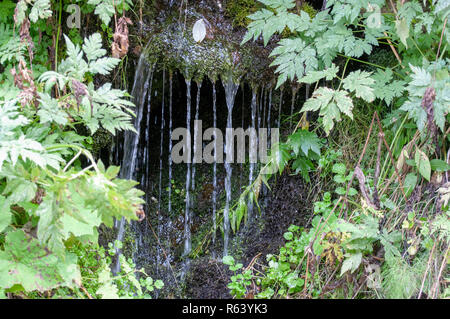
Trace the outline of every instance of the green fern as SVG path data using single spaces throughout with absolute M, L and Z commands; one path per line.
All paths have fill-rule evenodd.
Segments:
M 106 50 L 102 49 L 102 40 L 100 34 L 96 33 L 85 39 L 82 47 L 73 44 L 68 37 L 65 36 L 67 47 L 67 58 L 60 63 L 58 72 L 50 71 L 46 72 L 40 76 L 39 81 L 44 82 L 46 91 L 49 92 L 57 83 L 60 90 L 66 87 L 70 88 L 72 92 L 71 96 L 63 101 L 49 100 L 49 105 L 67 105 L 68 99 L 73 107 L 67 110 L 72 117 L 81 119 L 91 131 L 93 135 L 101 126 L 113 134 L 118 130 L 134 130 L 131 120 L 134 115 L 132 108 L 134 104 L 125 98 L 129 95 L 124 91 L 111 88 L 111 84 L 107 83 L 96 90 L 93 83 L 83 84 L 88 73 L 93 75 L 98 74 L 106 75 L 114 69 L 120 61 L 120 59 L 105 57 Z M 40 115 L 46 115 L 45 110 L 40 111 Z M 61 124 L 63 120 L 60 118 L 57 122 Z M 61 111 L 54 114 L 62 115 Z
M 88 0 L 88 4 L 95 6 L 94 14 L 98 15 L 102 22 L 107 26 L 110 22 L 112 17 L 116 13 L 116 7 L 118 11 L 124 10 L 127 11 L 133 4 L 133 0 Z
M 438 60 L 437 62 L 425 63 L 424 67 L 418 67 L 410 64 L 412 81 L 408 84 L 407 89 L 409 94 L 409 98 L 402 106 L 400 110 L 408 112 L 408 117 L 414 120 L 419 130 L 421 131 L 425 128 L 427 121 L 427 114 L 421 104 L 425 91 L 428 87 L 433 87 L 435 91 L 435 98 L 433 102 L 434 120 L 443 133 L 446 120 L 446 116 L 450 113 L 450 97 L 449 66 L 449 62 L 447 61 Z
M 325 131 L 328 135 L 333 127 L 335 122 L 339 122 L 341 119 L 341 112 L 353 119 L 352 108 L 353 110 L 353 104 L 352 100 L 348 95 L 348 91 L 339 90 L 335 90 L 325 87 L 321 87 L 313 93 L 312 97 L 305 102 L 301 112 L 314 111 L 320 110 L 319 114 L 323 120 L 323 126 Z

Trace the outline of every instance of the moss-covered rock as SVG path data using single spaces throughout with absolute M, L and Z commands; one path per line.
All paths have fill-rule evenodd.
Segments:
M 150 62 L 157 62 L 172 70 L 180 70 L 186 78 L 198 81 L 207 77 L 214 81 L 221 77 L 231 76 L 236 83 L 245 80 L 253 83 L 270 82 L 275 76 L 272 69 L 269 65 L 271 60 L 268 56 L 271 51 L 270 45 L 266 48 L 256 43 L 247 43 L 241 47 L 242 39 L 246 31 L 242 28 L 238 29 L 233 28 L 233 22 L 225 17 L 225 12 L 217 10 L 216 6 L 208 3 L 208 1 L 201 1 L 194 4 L 189 3 L 187 9 L 180 12 L 178 7 L 166 7 L 167 12 L 161 12 L 158 17 L 150 21 L 145 27 L 146 33 L 145 40 L 148 44 L 143 51 Z M 206 37 L 200 42 L 195 42 L 192 35 L 192 28 L 195 22 L 200 19 L 204 20 L 207 30 Z M 247 0 L 248 4 L 254 2 Z

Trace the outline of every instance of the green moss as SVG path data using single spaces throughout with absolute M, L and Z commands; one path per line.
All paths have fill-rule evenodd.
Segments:
M 193 4 L 181 18 L 178 10 L 167 11 L 172 15 L 164 17 L 163 22 L 159 21 L 148 26 L 148 44 L 144 52 L 150 64 L 156 62 L 170 70 L 179 70 L 187 78 L 198 82 L 207 77 L 215 82 L 219 77 L 227 77 L 231 75 L 235 83 L 245 79 L 251 82 L 259 83 L 267 78 L 273 79 L 274 75 L 269 66 L 271 61 L 268 57 L 268 51 L 254 43 L 247 43 L 243 46 L 239 45 L 243 35 L 242 30 L 233 30 L 231 18 L 224 20 L 216 9 L 206 8 L 198 4 Z M 259 6 L 255 0 L 228 1 L 226 6 L 245 16 Z M 192 35 L 192 27 L 199 18 L 205 19 L 207 26 L 207 36 L 199 43 L 195 42 Z M 238 10 L 239 6 L 243 6 L 242 12 Z
M 317 12 L 309 3 L 305 2 L 304 2 L 301 7 L 301 10 L 305 12 L 312 18 L 314 18 L 316 16 Z
M 226 16 L 232 20 L 233 27 L 247 27 L 251 21 L 248 16 L 258 10 L 261 6 L 261 4 L 254 0 L 231 0 L 226 3 L 225 10 Z
M 317 12 L 309 3 L 305 2 L 303 2 L 302 7 L 301 5 L 300 10 L 305 12 L 311 17 L 309 18 L 313 18 L 316 16 Z M 281 34 L 282 38 L 285 38 L 289 37 L 294 34 L 293 33 L 290 29 L 286 27 L 284 31 Z M 291 9 L 295 12 L 297 12 L 296 8 Z
M 93 142 L 92 145 L 92 151 L 95 157 L 98 157 L 99 153 L 102 148 L 110 146 L 112 142 L 112 136 L 109 132 L 102 128 L 100 128 L 92 137 Z

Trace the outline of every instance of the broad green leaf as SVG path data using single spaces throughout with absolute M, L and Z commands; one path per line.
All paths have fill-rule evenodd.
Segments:
M 156 280 L 154 284 L 155 288 L 157 289 L 161 289 L 163 288 L 164 284 L 162 280 Z
M 320 155 L 321 144 L 320 140 L 315 133 L 305 130 L 300 130 L 289 136 L 288 144 L 291 146 L 297 157 L 299 153 L 300 148 L 305 156 L 309 156 L 308 155 L 309 150 L 319 155 Z
M 0 251 L 0 287 L 7 289 L 19 284 L 27 291 L 37 290 L 43 292 L 72 282 L 72 279 L 79 280 L 78 272 L 75 269 L 72 262 L 77 261 L 73 257 L 69 257 L 64 260 L 58 259 L 55 255 L 50 253 L 40 246 L 37 240 L 31 237 L 27 237 L 21 229 L 7 234 L 3 251 Z M 63 270 L 64 280 L 61 275 L 60 270 Z
M 345 164 L 341 163 L 337 163 L 333 165 L 332 170 L 333 173 L 341 175 L 345 175 L 346 171 L 346 167 Z
M 406 196 L 409 197 L 413 190 L 416 185 L 417 181 L 417 175 L 413 173 L 409 173 L 406 177 L 403 184 L 404 186 L 405 191 L 404 191 Z
M 450 170 L 450 165 L 445 162 L 445 161 L 437 159 L 434 159 L 430 161 L 431 170 L 441 172 L 445 172 L 449 170 Z
M 407 40 L 409 36 L 409 26 L 405 18 L 400 20 L 396 20 L 395 23 L 396 28 L 396 32 L 399 37 L 401 41 L 405 46 L 408 49 Z
M 362 254 L 360 253 L 356 253 L 354 254 L 350 254 L 344 261 L 341 268 L 341 272 L 340 274 L 341 276 L 346 272 L 348 271 L 353 272 L 360 266 L 362 259 Z
M 0 232 L 4 231 L 6 227 L 10 226 L 12 214 L 10 210 L 8 201 L 4 197 L 0 195 Z
M 336 103 L 339 108 L 340 111 L 352 119 L 353 119 L 352 108 L 353 110 L 353 104 L 352 99 L 348 96 L 346 91 L 336 91 L 335 94 L 335 99 Z
M 229 255 L 225 256 L 224 256 L 222 260 L 223 263 L 230 266 L 233 265 L 234 265 L 235 261 L 233 257 Z
M 372 85 L 376 82 L 370 77 L 371 73 L 359 70 L 352 72 L 345 78 L 344 78 L 342 82 L 345 89 L 351 92 L 355 92 L 356 97 L 361 98 L 367 102 L 372 102 L 375 97 L 373 91 Z
M 419 172 L 425 179 L 429 181 L 431 176 L 431 167 L 430 162 L 426 154 L 418 148 L 416 148 L 415 157 L 415 162 L 417 169 L 418 167 Z

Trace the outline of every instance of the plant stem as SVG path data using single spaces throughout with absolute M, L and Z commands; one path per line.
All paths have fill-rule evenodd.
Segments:
M 59 10 L 58 23 L 58 27 L 56 39 L 55 44 L 55 70 L 53 71 L 57 71 L 58 67 L 58 51 L 59 41 L 61 29 L 62 8 L 62 0 L 60 0 L 59 5 Z

